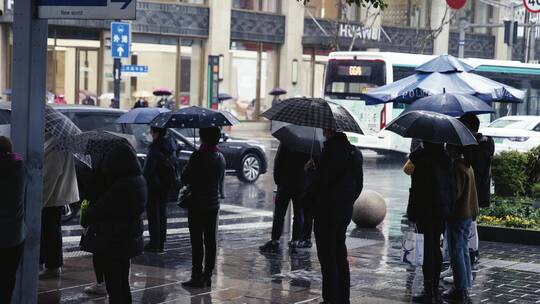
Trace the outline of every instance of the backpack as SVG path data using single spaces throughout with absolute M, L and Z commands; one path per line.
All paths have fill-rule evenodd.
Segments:
M 351 159 L 352 177 L 356 182 L 356 186 L 354 194 L 355 200 L 359 197 L 362 191 L 363 187 L 363 156 L 361 150 L 357 147 L 351 145 Z

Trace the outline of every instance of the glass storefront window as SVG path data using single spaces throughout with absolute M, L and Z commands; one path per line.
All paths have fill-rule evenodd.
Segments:
M 428 22 L 428 18 L 430 18 L 430 14 L 428 10 L 428 5 L 422 0 L 389 0 L 387 9 L 381 12 L 381 21 L 382 25 L 389 26 L 423 28 L 427 26 Z
M 306 3 L 306 9 L 316 18 L 336 20 L 340 15 L 339 11 L 345 6 L 340 0 L 312 0 L 308 3 Z
M 276 46 L 269 44 L 238 42 L 232 42 L 230 53 L 231 66 L 230 83 L 231 89 L 230 93 L 233 99 L 225 101 L 220 104 L 220 109 L 229 111 L 242 120 L 259 120 L 258 115 L 272 106 L 273 97 L 268 94 L 270 90 L 276 86 L 276 79 L 278 55 L 278 51 Z
M 328 59 L 329 50 L 319 49 L 304 49 L 304 53 L 302 60 L 301 71 L 302 75 L 300 78 L 302 91 L 302 95 L 322 98 L 323 96 L 324 75 L 326 66 Z
M 279 0 L 233 0 L 233 9 L 239 9 L 259 11 L 274 13 L 278 13 L 279 7 Z

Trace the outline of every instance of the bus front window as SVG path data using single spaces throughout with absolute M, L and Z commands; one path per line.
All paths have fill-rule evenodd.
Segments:
M 375 88 L 384 85 L 386 82 L 385 62 L 381 60 L 362 60 L 340 59 L 333 59 L 329 61 L 326 74 L 325 95 L 332 99 L 361 99 L 363 93 L 367 92 L 371 88 Z

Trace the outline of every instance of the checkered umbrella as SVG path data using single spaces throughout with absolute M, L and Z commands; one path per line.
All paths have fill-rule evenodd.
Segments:
M 64 145 L 65 149 L 70 152 L 90 156 L 93 165 L 101 162 L 104 158 L 106 154 L 115 148 L 120 145 L 128 145 L 133 147 L 137 143 L 133 135 L 122 134 L 105 131 L 88 131 L 90 132 L 85 132 L 65 138 Z
M 76 135 L 81 133 L 81 131 L 69 118 L 50 106 L 46 105 L 45 108 L 45 132 L 57 138 L 61 141 L 66 137 Z
M 334 130 L 340 132 L 351 132 L 360 134 L 364 134 L 357 122 L 350 112 L 340 105 L 318 98 L 293 98 L 287 99 L 275 105 L 261 115 L 266 118 L 271 120 L 285 122 L 302 126 L 326 129 Z

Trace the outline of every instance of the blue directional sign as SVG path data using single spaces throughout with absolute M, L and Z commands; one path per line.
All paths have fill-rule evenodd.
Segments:
M 122 65 L 121 70 L 122 73 L 132 73 L 143 74 L 147 74 L 149 70 L 149 67 L 146 65 Z
M 39 5 L 38 12 L 39 18 L 46 19 L 96 19 L 100 20 L 121 19 L 127 20 L 136 18 L 136 0 L 37 0 Z
M 131 27 L 129 23 L 121 22 L 111 22 L 111 53 L 113 58 L 129 58 L 130 53 L 131 35 Z

